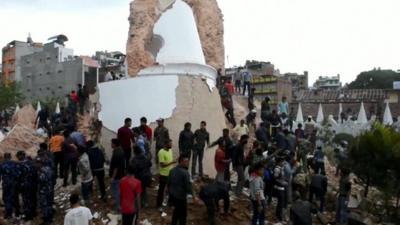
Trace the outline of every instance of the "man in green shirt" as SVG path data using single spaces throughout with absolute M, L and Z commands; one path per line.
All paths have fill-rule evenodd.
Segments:
M 173 168 L 173 164 L 177 163 L 173 160 L 172 144 L 172 140 L 168 140 L 165 145 L 164 148 L 159 151 L 157 157 L 158 157 L 159 165 L 159 186 L 157 198 L 157 208 L 161 208 L 164 198 L 165 187 L 166 187 L 171 169 Z

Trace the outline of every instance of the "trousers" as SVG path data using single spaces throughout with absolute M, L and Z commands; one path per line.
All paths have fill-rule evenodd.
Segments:
M 186 199 L 178 199 L 172 196 L 170 196 L 171 202 L 174 207 L 174 211 L 173 212 L 171 225 L 186 225 L 187 213 L 187 203 Z
M 160 175 L 159 178 L 159 185 L 157 197 L 157 206 L 158 208 L 161 207 L 164 199 L 164 194 L 165 190 L 168 180 L 168 176 L 164 176 Z
M 193 177 L 196 173 L 197 162 L 198 162 L 199 168 L 198 167 L 199 175 L 202 176 L 203 176 L 203 164 L 204 148 L 202 149 L 195 149 L 193 150 L 192 161 L 192 175 Z

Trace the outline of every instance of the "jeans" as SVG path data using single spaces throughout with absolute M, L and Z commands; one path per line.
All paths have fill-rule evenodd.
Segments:
M 89 201 L 93 191 L 92 186 L 93 188 L 93 181 L 89 181 L 91 182 L 82 182 L 81 184 L 81 188 L 82 196 L 85 202 Z
M 258 207 L 261 205 L 255 200 L 251 200 L 252 204 L 253 211 L 253 215 L 251 223 L 253 225 L 264 225 L 265 223 L 265 201 L 262 201 L 261 204 L 262 209 L 260 213 L 258 210 Z
M 238 177 L 237 187 L 236 188 L 236 192 L 235 190 L 236 195 L 240 195 L 242 192 L 245 180 L 244 173 L 244 168 L 241 164 L 240 166 L 235 166 L 234 169 L 237 173 Z
M 172 196 L 170 196 L 171 202 L 174 207 L 174 211 L 173 212 L 171 225 L 186 225 L 187 211 L 187 200 L 185 199 L 178 199 Z
M 241 80 L 235 80 L 235 92 L 240 93 L 241 91 Z
M 201 200 L 204 202 L 207 209 L 208 220 L 208 224 L 211 225 L 216 225 L 215 218 L 216 207 L 214 199 L 210 198 L 202 198 L 200 195 Z
M 343 224 L 347 224 L 348 218 L 348 209 L 347 207 L 348 201 L 347 197 L 343 196 L 339 196 L 337 200 L 336 217 L 336 223 Z
M 130 160 L 132 153 L 132 149 L 130 148 L 125 148 L 127 149 L 123 149 L 125 157 L 125 168 L 127 168 L 130 162 Z
M 106 191 L 104 179 L 105 175 L 105 171 L 104 170 L 101 170 L 97 171 L 93 171 L 93 178 L 94 176 L 97 180 L 97 181 L 101 195 L 101 199 L 102 198 L 104 199 L 106 196 Z
M 225 182 L 224 177 L 224 171 L 217 171 L 217 173 L 215 179 L 215 183 L 223 183 Z
M 119 188 L 120 180 L 112 180 L 111 183 L 110 189 L 113 197 L 114 199 L 115 204 L 114 206 L 114 210 L 118 212 L 120 211 L 120 193 Z
M 319 189 L 312 187 L 310 187 L 310 191 L 309 200 L 312 204 L 314 195 L 316 196 L 319 201 L 320 199 L 320 206 L 319 211 L 322 213 L 324 210 L 325 196 L 323 195 L 325 195 L 323 191 Z
M 63 152 L 59 151 L 61 152 L 55 152 L 53 153 L 54 159 L 54 176 L 55 178 L 60 177 L 58 178 L 63 178 L 64 174 L 64 161 Z
M 159 185 L 157 197 L 157 208 L 161 207 L 164 199 L 164 196 L 165 188 L 167 184 L 168 180 L 168 176 L 164 176 L 160 175 L 159 178 Z
M 231 163 L 230 162 L 226 164 L 224 172 L 224 179 L 226 182 L 230 182 L 230 165 Z
M 201 149 L 195 149 L 193 150 L 192 165 L 192 175 L 193 177 L 196 173 L 196 169 L 197 163 L 198 160 L 199 166 L 199 175 L 202 176 L 203 176 L 203 162 L 202 164 L 204 153 L 204 147 Z
M 246 91 L 246 87 L 249 94 L 251 90 L 251 86 L 250 81 L 245 81 L 243 85 L 243 95 L 245 95 Z
M 66 186 L 68 184 L 69 170 L 71 170 L 72 176 L 72 184 L 75 185 L 77 181 L 77 159 L 71 158 L 73 159 L 69 159 L 65 160 L 64 169 L 64 185 Z
M 136 225 L 137 223 L 138 215 L 137 217 L 136 213 L 132 213 L 134 214 L 122 214 L 122 225 Z

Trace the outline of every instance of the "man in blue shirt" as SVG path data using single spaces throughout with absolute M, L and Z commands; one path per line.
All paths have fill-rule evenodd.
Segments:
M 246 92 L 246 88 L 250 94 L 251 88 L 252 74 L 246 69 L 242 72 L 243 82 L 243 94 L 244 96 Z
M 288 106 L 289 108 L 288 104 L 287 99 L 284 95 L 284 97 L 282 97 L 282 101 L 278 104 L 278 114 L 280 115 L 284 113 L 287 115 L 289 115 L 289 110 Z

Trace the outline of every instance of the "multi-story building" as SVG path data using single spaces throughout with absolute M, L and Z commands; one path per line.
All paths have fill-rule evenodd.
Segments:
M 268 96 L 271 104 L 278 104 L 282 97 L 286 97 L 288 102 L 291 102 L 292 98 L 292 86 L 291 81 L 287 80 L 284 78 L 271 75 L 265 75 L 261 76 L 253 77 L 252 87 L 256 89 L 254 93 L 256 98 L 261 100 Z
M 300 90 L 307 90 L 308 88 L 308 71 L 304 71 L 304 73 L 303 74 L 291 73 L 287 73 L 283 75 L 284 78 L 291 81 L 292 85 L 292 95 L 294 99 L 295 97 Z
M 335 90 L 337 90 L 341 88 L 342 87 L 342 83 L 340 81 L 340 76 L 339 74 L 336 76 L 331 76 L 333 77 L 325 76 L 320 76 L 316 81 L 313 86 L 316 89 Z
M 62 98 L 68 94 L 71 90 L 76 90 L 78 84 L 86 85 L 89 89 L 89 91 L 93 91 L 98 82 L 98 63 L 89 57 L 82 57 L 74 56 L 72 49 L 65 48 L 64 42 L 68 40 L 64 35 L 59 35 L 52 38 L 53 41 L 44 45 L 42 50 L 28 55 L 22 56 L 20 60 L 22 91 L 27 100 L 42 100 L 48 98 Z
M 126 55 L 118 51 L 111 52 L 103 51 L 97 51 L 94 57 L 92 58 L 99 62 L 100 66 L 101 66 L 99 72 L 99 81 L 102 82 L 105 80 L 105 75 L 109 72 L 113 71 L 118 77 L 121 76 L 126 76 L 127 72 L 126 61 Z
M 254 75 L 253 76 L 272 75 L 277 75 L 276 72 L 274 65 L 270 62 L 254 61 L 255 60 L 251 60 L 253 61 L 247 60 L 245 66 L 250 73 Z
M 42 51 L 43 47 L 43 43 L 37 43 L 33 42 L 29 36 L 27 42 L 17 41 L 15 40 L 7 44 L 2 50 L 2 76 L 1 82 L 7 83 L 17 81 L 22 81 L 21 70 L 21 57 L 27 55 L 37 52 Z

